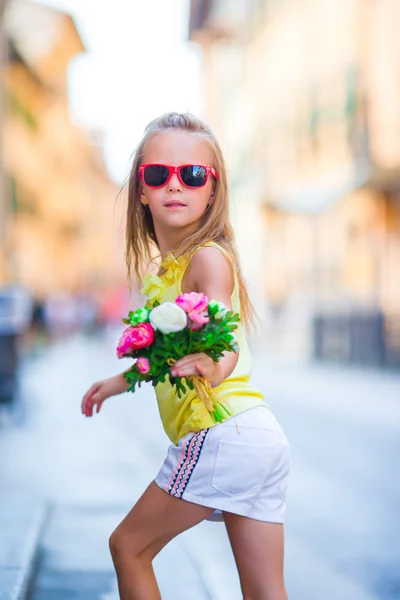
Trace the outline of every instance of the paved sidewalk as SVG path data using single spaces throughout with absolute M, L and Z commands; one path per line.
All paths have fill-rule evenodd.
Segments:
M 286 575 L 289 597 L 300 600 L 396 600 L 400 597 L 398 566 L 400 562 L 400 524 L 398 518 L 400 483 L 396 476 L 400 449 L 400 375 L 350 369 L 327 365 L 283 363 L 259 353 L 254 356 L 253 381 L 263 390 L 267 402 L 280 421 L 292 445 L 293 465 L 289 489 L 286 531 Z M 10 420 L 0 423 L 0 485 L 2 489 L 13 490 L 21 502 L 43 497 L 55 508 L 46 523 L 41 566 L 33 600 L 117 600 L 118 596 L 108 546 L 109 534 L 155 475 L 163 460 L 169 442 L 162 429 L 152 388 L 144 387 L 134 395 L 126 394 L 106 402 L 100 414 L 90 419 L 83 418 L 79 409 L 82 395 L 92 383 L 127 368 L 127 361 L 118 361 L 115 355 L 116 335 L 100 340 L 79 338 L 57 345 L 26 367 L 23 380 L 24 405 L 17 422 Z M 229 543 L 223 524 L 203 523 L 173 541 L 156 559 L 155 567 L 164 600 L 241 600 L 240 587 Z M 12 523 L 6 518 L 11 536 L 29 532 L 29 521 L 9 506 Z M 183 572 L 190 586 L 190 597 L 179 584 Z M 17 555 L 22 555 L 23 542 L 14 542 Z M 10 600 L 18 597 L 0 595 L 0 600 Z
M 40 539 L 43 531 L 48 508 L 44 502 L 23 498 L 19 495 L 1 493 L 0 498 L 0 600 L 24 600 L 35 568 L 38 555 Z
M 39 573 L 31 600 L 111 600 L 119 600 L 115 576 L 108 547 L 108 538 L 110 533 L 125 515 L 129 507 L 104 507 L 60 506 L 53 513 L 43 541 L 44 553 Z M 241 600 L 239 584 L 229 546 L 222 524 L 203 523 L 197 528 L 188 531 L 171 542 L 154 561 L 154 568 L 163 600 L 237 600 Z

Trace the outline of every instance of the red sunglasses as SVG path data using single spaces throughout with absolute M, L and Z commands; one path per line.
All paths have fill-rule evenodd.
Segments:
M 144 183 L 148 186 L 154 188 L 162 187 L 168 183 L 174 173 L 176 173 L 181 183 L 188 188 L 200 188 L 206 185 L 210 172 L 218 180 L 218 174 L 216 170 L 210 166 L 194 165 L 184 165 L 176 167 L 160 164 L 144 164 L 139 167 L 139 178 L 142 176 Z

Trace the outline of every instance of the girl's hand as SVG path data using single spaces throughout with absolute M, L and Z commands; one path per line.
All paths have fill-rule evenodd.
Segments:
M 210 382 L 212 387 L 216 387 L 222 383 L 223 379 L 220 366 L 218 362 L 213 361 L 211 357 L 204 353 L 197 353 L 188 355 L 180 359 L 172 366 L 171 371 L 172 376 L 186 377 L 201 376 L 207 378 Z
M 84 396 L 82 400 L 81 407 L 82 414 L 86 415 L 88 417 L 93 416 L 93 411 L 96 406 L 96 412 L 99 413 L 104 401 L 111 396 L 119 394 L 123 392 L 127 389 L 128 385 L 124 379 L 122 374 L 94 383 Z

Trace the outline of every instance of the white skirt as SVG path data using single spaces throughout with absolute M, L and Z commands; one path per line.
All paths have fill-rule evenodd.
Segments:
M 164 463 L 155 480 L 156 484 L 172 496 L 197 504 L 216 509 L 208 520 L 223 520 L 222 512 L 226 511 L 258 520 L 283 524 L 286 504 L 286 495 L 290 462 L 290 445 L 275 417 L 266 406 L 258 406 L 248 410 L 208 429 L 185 435 L 176 446 L 171 445 Z

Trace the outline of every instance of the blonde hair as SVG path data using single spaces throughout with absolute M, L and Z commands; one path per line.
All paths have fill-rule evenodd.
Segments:
M 254 321 L 255 312 L 248 295 L 246 285 L 242 274 L 234 237 L 234 233 L 229 218 L 229 202 L 226 167 L 219 144 L 210 129 L 196 117 L 188 113 L 181 114 L 173 112 L 162 115 L 151 122 L 146 127 L 144 137 L 138 146 L 135 153 L 128 183 L 128 197 L 126 231 L 126 260 L 128 272 L 128 282 L 132 285 L 132 270 L 139 281 L 152 259 L 151 251 L 153 246 L 159 249 L 151 214 L 149 209 L 140 202 L 141 186 L 138 173 L 139 167 L 143 162 L 147 144 L 152 137 L 160 133 L 173 130 L 179 130 L 193 133 L 199 135 L 208 143 L 213 158 L 212 165 L 218 173 L 214 194 L 214 200 L 204 214 L 198 230 L 184 240 L 178 248 L 174 249 L 174 256 L 179 257 L 191 252 L 200 245 L 208 241 L 214 241 L 224 248 L 230 255 L 237 275 L 242 319 L 247 326 Z

